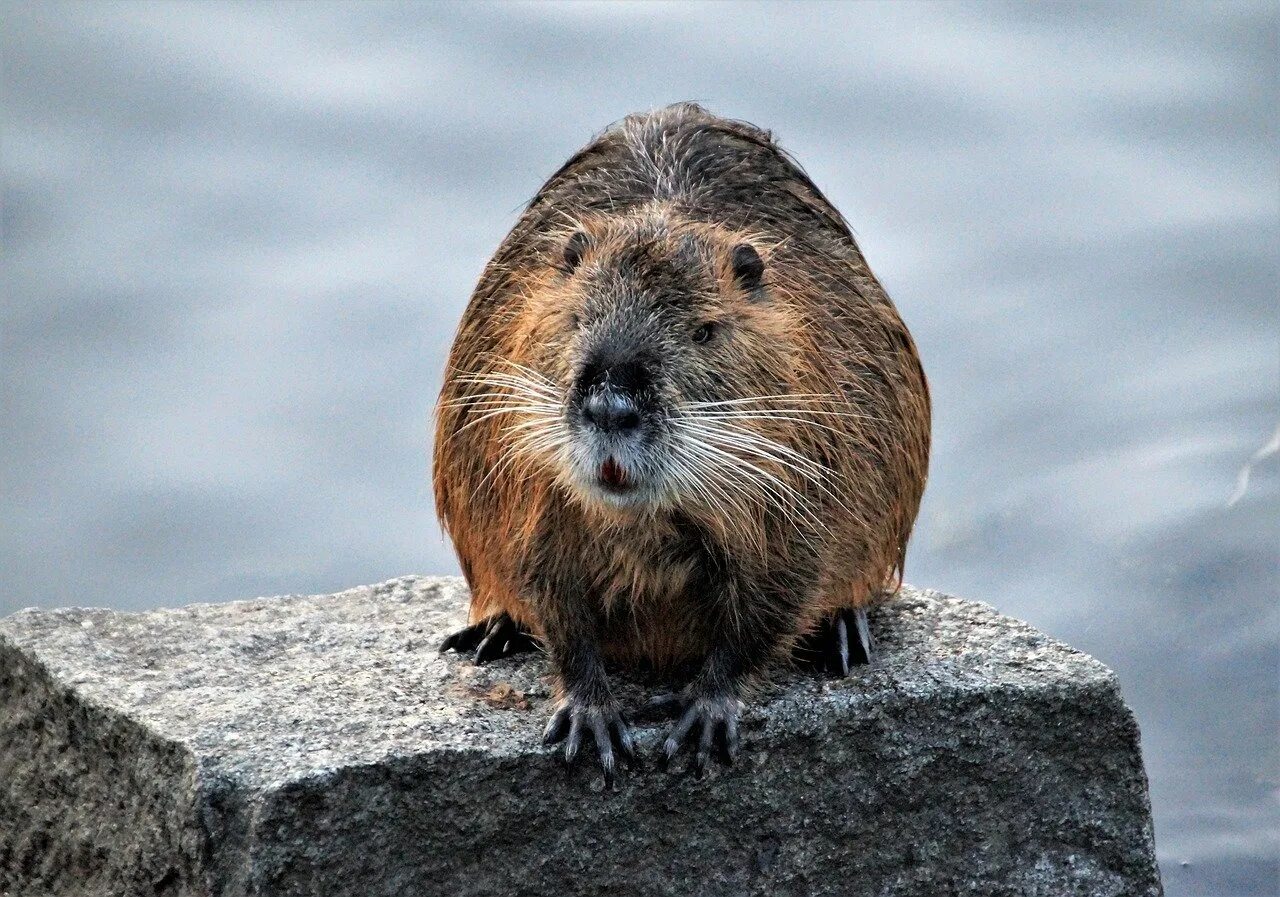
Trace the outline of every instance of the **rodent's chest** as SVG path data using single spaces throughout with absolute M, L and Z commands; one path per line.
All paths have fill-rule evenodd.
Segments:
M 615 543 L 595 555 L 594 562 L 600 566 L 590 574 L 599 587 L 592 598 L 600 602 L 604 612 L 599 621 L 602 647 L 607 658 L 629 666 L 643 660 L 663 669 L 705 655 L 708 633 L 705 606 L 707 582 L 702 554 L 696 545 L 662 542 Z
M 602 540 L 581 559 L 590 569 L 584 571 L 586 581 L 594 583 L 598 598 L 608 610 L 623 605 L 635 608 L 666 606 L 682 601 L 703 580 L 704 560 L 698 541 L 677 531 L 655 529 L 651 532 L 624 532 Z

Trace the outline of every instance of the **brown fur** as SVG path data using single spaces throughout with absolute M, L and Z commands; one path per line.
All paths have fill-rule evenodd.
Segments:
M 436 505 L 471 587 L 473 622 L 503 611 L 545 638 L 555 627 L 578 626 L 572 611 L 529 583 L 577 583 L 589 603 L 604 655 L 626 665 L 647 660 L 664 667 L 705 657 L 719 622 L 742 632 L 759 626 L 777 634 L 761 642 L 765 660 L 785 654 L 795 640 L 840 608 L 861 606 L 897 588 L 926 479 L 930 428 L 929 392 L 912 337 L 865 261 L 842 217 L 767 133 L 685 104 L 625 119 L 579 152 L 543 186 L 485 269 L 458 329 L 439 403 L 434 462 Z M 700 252 L 710 276 L 689 300 L 698 314 L 731 327 L 732 338 L 688 363 L 707 367 L 688 376 L 724 382 L 723 400 L 743 395 L 824 395 L 804 408 L 812 423 L 785 419 L 745 420 L 740 424 L 830 469 L 824 487 L 768 461 L 753 461 L 803 495 L 807 514 L 763 496 L 713 504 L 694 495 L 645 511 L 607 507 L 582 497 L 553 455 L 519 443 L 521 415 L 479 379 L 528 368 L 566 389 L 572 377 L 574 317 L 593 299 L 560 269 L 564 243 L 578 229 L 590 238 L 583 265 L 609 266 L 626 257 L 660 277 Z M 734 246 L 750 242 L 765 262 L 763 301 L 737 288 L 730 259 Z M 701 593 L 709 567 L 732 567 L 732 581 L 719 591 L 714 614 Z

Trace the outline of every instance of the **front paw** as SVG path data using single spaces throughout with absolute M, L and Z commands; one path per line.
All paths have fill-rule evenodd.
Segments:
M 472 652 L 473 662 L 479 665 L 492 660 L 539 649 L 540 644 L 527 627 L 513 620 L 507 613 L 503 612 L 455 632 L 448 636 L 438 648 L 441 653 L 453 650 L 460 654 Z
M 661 697 L 652 702 L 655 707 L 664 706 L 679 713 L 679 718 L 663 743 L 659 760 L 666 769 L 686 744 L 695 745 L 693 734 L 697 732 L 696 747 L 691 767 L 696 776 L 701 777 L 713 750 L 717 750 L 720 759 L 727 765 L 732 765 L 737 755 L 739 743 L 737 722 L 742 703 L 732 694 L 689 691 L 682 695 Z
M 596 703 L 570 697 L 562 700 L 552 715 L 545 730 L 543 742 L 548 746 L 565 740 L 564 757 L 566 763 L 572 765 L 578 756 L 584 734 L 589 732 L 595 743 L 607 786 L 612 786 L 616 770 L 615 751 L 629 767 L 637 762 L 633 736 L 626 720 L 612 702 Z

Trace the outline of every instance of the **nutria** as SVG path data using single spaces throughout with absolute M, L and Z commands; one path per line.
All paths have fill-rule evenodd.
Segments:
M 435 504 L 472 590 L 470 626 L 447 639 L 441 650 L 473 651 L 477 663 L 545 644 L 557 683 L 558 704 L 545 733 L 547 744 L 567 738 L 565 758 L 573 761 L 585 731 L 592 735 L 607 777 L 634 752 L 630 728 L 611 694 L 604 664 L 695 670 L 681 692 L 666 701 L 679 715 L 659 758 L 670 761 L 686 741 L 696 745 L 692 764 L 700 773 L 714 747 L 730 763 L 737 749 L 737 718 L 744 689 L 774 662 L 801 655 L 840 675 L 870 654 L 865 607 L 900 584 L 908 540 L 926 483 L 931 405 L 913 339 L 857 246 L 844 218 L 766 131 L 683 104 L 624 118 L 571 158 L 541 187 L 484 271 L 459 326 L 439 403 L 434 462 Z

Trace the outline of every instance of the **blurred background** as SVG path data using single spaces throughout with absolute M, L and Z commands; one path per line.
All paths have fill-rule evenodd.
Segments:
M 907 569 L 908 580 L 993 604 L 1096 656 L 1117 670 L 1141 724 L 1169 895 L 1254 895 L 1280 892 L 1280 453 L 1280 156 L 1280 15 L 1276 3 L 1200 5 L 860 4 L 834 5 L 244 5 L 4 3 L 1 24 L 3 182 L 0 330 L 0 615 L 31 605 L 102 605 L 130 609 L 290 592 L 325 592 L 412 572 L 458 571 L 434 518 L 429 479 L 430 418 L 452 332 L 482 267 L 541 180 L 599 129 L 627 113 L 686 98 L 773 129 L 845 215 L 920 344 L 936 402 L 933 473 Z

